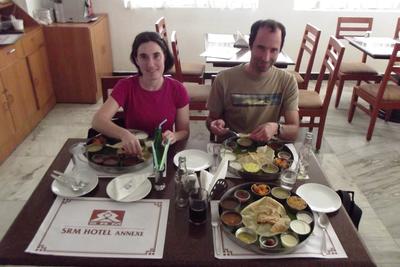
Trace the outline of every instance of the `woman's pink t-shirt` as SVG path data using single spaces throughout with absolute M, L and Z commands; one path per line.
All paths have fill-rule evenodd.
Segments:
M 129 129 L 136 129 L 145 131 L 152 136 L 156 127 L 166 118 L 167 122 L 162 126 L 162 131 L 169 130 L 173 131 L 177 110 L 185 106 L 189 103 L 189 96 L 184 86 L 178 81 L 168 77 L 164 77 L 164 81 L 162 87 L 156 91 L 148 91 L 143 89 L 140 85 L 139 80 L 139 76 L 135 75 L 119 81 L 113 89 L 111 95 L 124 110 L 125 122 L 125 127 Z

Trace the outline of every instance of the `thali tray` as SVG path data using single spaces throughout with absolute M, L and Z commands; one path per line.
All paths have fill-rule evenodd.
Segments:
M 252 203 L 260 199 L 251 191 L 251 186 L 256 183 L 250 182 L 231 187 L 221 198 L 219 205 L 219 212 L 221 224 L 221 227 L 229 239 L 243 248 L 260 254 L 276 255 L 279 254 L 287 254 L 303 246 L 307 241 L 313 232 L 315 224 L 313 212 L 307 204 L 306 208 L 300 211 L 295 211 L 287 205 L 286 200 L 278 199 L 271 195 L 271 191 L 267 196 L 272 198 L 282 204 L 291 222 L 295 220 L 298 221 L 297 214 L 299 212 L 303 214 L 306 213 L 311 218 L 311 222 L 309 221 L 306 223 L 309 225 L 310 229 L 309 233 L 304 235 L 298 235 L 290 228 L 284 232 L 275 235 L 276 239 L 278 243 L 276 247 L 270 248 L 265 248 L 260 245 L 260 235 L 257 233 L 257 239 L 253 244 L 248 244 L 237 238 L 235 234 L 238 229 L 243 229 L 244 225 L 242 224 L 235 227 L 229 227 L 224 224 L 221 219 L 221 214 L 227 210 L 220 205 L 224 200 L 234 198 L 235 192 L 239 190 L 244 190 L 250 192 L 250 199 L 244 203 L 240 203 L 240 207 L 233 209 L 240 213 L 245 208 Z M 297 236 L 299 243 L 293 247 L 283 247 L 281 239 L 281 235 L 288 235 L 286 234 Z M 266 183 L 270 188 L 279 187 L 277 184 L 271 183 Z M 294 192 L 290 192 L 290 196 L 297 196 Z
M 239 170 L 232 167 L 232 161 L 230 161 L 228 165 L 228 171 L 245 179 L 251 181 L 259 181 L 268 182 L 278 180 L 280 176 L 283 169 L 279 166 L 279 171 L 272 173 L 266 173 L 261 170 L 257 172 L 247 172 L 243 169 Z M 258 142 L 254 142 L 251 146 L 247 147 L 242 146 L 237 143 L 238 137 L 230 137 L 223 142 L 223 148 L 231 151 L 236 156 L 250 152 L 256 151 L 258 147 L 266 145 L 268 143 Z M 290 156 L 290 160 L 289 169 L 295 157 L 296 151 L 291 149 L 287 144 L 280 142 L 272 142 L 267 145 L 274 150 L 275 157 L 278 157 L 278 152 L 287 152 Z
M 100 134 L 92 138 L 88 139 L 86 143 L 86 148 L 84 151 L 85 156 L 87 157 L 89 166 L 96 170 L 109 173 L 118 174 L 126 173 L 140 170 L 152 164 L 152 155 L 151 150 L 145 144 L 147 137 L 146 133 L 146 139 L 141 139 L 140 142 L 142 146 L 143 150 L 143 158 L 141 159 L 134 155 L 128 155 L 124 153 L 120 153 L 119 149 L 112 146 L 120 142 L 119 140 L 111 138 L 101 134 Z M 95 142 L 99 142 L 101 145 L 101 149 L 97 151 L 89 151 L 87 148 Z M 140 133 L 135 130 L 135 134 Z

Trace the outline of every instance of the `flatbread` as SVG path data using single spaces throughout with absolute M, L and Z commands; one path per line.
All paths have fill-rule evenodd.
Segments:
M 270 197 L 263 197 L 257 201 L 253 202 L 241 211 L 242 219 L 244 225 L 249 228 L 253 229 L 258 235 L 265 236 L 271 236 L 279 234 L 288 230 L 290 222 L 290 219 L 286 212 L 285 208 L 278 202 Z

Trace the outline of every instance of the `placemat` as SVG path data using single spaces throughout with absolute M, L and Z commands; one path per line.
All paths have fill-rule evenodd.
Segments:
M 327 255 L 323 256 L 321 252 L 321 245 L 323 230 L 316 224 L 314 228 L 314 231 L 310 236 L 304 245 L 300 247 L 296 250 L 289 254 L 270 255 L 258 254 L 256 253 L 241 247 L 228 238 L 226 233 L 223 230 L 221 225 L 218 226 L 217 230 L 213 227 L 214 256 L 219 259 L 251 259 L 286 258 L 347 258 L 347 255 L 340 242 L 331 224 L 330 223 L 327 229 Z M 210 201 L 212 221 L 219 221 L 218 205 L 219 201 Z M 314 221 L 318 216 L 314 213 Z
M 135 258 L 162 258 L 163 254 L 169 207 L 169 200 L 163 199 L 146 199 L 131 203 L 125 203 L 115 202 L 107 198 L 76 198 L 72 199 L 57 197 L 35 236 L 25 251 L 28 253 L 48 255 L 92 257 Z

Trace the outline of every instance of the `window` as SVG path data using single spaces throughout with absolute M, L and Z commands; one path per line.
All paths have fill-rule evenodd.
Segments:
M 258 8 L 258 0 L 123 0 L 125 8 L 131 8 L 129 9 L 140 8 L 221 8 L 221 9 L 225 8 L 232 9 L 243 8 L 254 9 Z
M 400 9 L 400 0 L 294 0 L 294 9 L 297 10 L 365 10 L 369 11 L 374 10 L 384 10 L 391 11 Z

